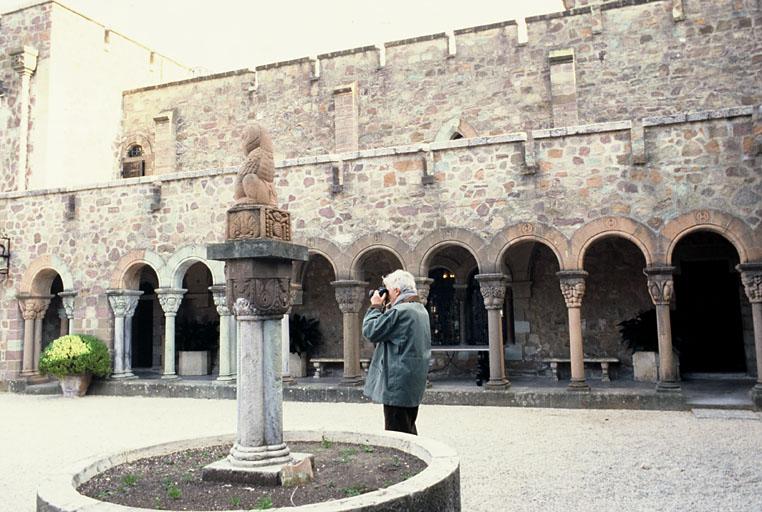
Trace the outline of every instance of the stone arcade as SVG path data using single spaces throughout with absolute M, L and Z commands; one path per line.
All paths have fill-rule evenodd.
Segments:
M 214 333 L 203 338 L 213 377 L 228 381 L 236 375 L 235 325 L 229 309 L 223 264 L 207 259 L 206 246 L 231 237 L 220 233 L 239 165 L 241 130 L 255 119 L 266 120 L 278 145 L 271 182 L 288 192 L 276 204 L 297 219 L 289 229 L 295 242 L 309 247 L 309 260 L 292 274 L 293 313 L 319 317 L 325 341 L 317 355 L 342 359 L 345 384 L 362 382 L 360 360 L 371 355 L 358 330 L 366 289 L 377 285 L 381 275 L 400 266 L 415 274 L 428 301 L 437 345 L 489 345 L 491 389 L 508 388 L 512 372 L 547 372 L 546 358 L 570 358 L 570 390 L 587 390 L 591 374 L 584 357 L 620 359 L 614 378 L 629 378 L 631 353 L 620 341 L 617 324 L 649 309 L 656 309 L 660 390 L 679 391 L 678 373 L 730 373 L 757 378 L 756 399 L 762 401 L 762 147 L 760 3 L 755 0 L 654 0 L 595 2 L 569 0 L 563 12 L 525 19 L 527 38 L 519 38 L 519 22 L 513 20 L 195 78 L 188 68 L 52 1 L 4 13 L 0 22 L 0 146 L 7 148 L 0 166 L 0 234 L 10 239 L 8 272 L 0 284 L 0 383 L 18 388 L 35 376 L 40 349 L 65 330 L 94 333 L 108 342 L 116 356 L 115 377 L 139 373 L 177 378 L 176 352 L 192 348 L 187 332 Z M 231 227 L 234 235 L 284 227 L 279 215 L 242 218 Z M 55 79 L 51 69 L 74 69 L 83 55 L 90 65 Z

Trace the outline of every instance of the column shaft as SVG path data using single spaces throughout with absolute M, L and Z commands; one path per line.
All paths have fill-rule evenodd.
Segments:
M 583 344 L 581 325 L 581 311 L 579 307 L 572 307 L 568 309 L 568 316 L 570 339 L 571 378 L 570 387 L 586 387 L 585 378 Z
M 165 336 L 164 359 L 164 368 L 162 378 L 176 378 L 175 363 L 175 314 L 165 313 Z
M 30 375 L 34 373 L 34 338 L 35 322 L 34 317 L 29 317 L 25 315 L 24 322 L 24 334 L 23 357 L 22 375 Z
M 656 307 L 658 344 L 659 354 L 659 374 L 658 376 L 660 383 L 675 383 L 677 379 L 673 354 L 671 331 L 670 309 L 669 304 L 657 304 Z
M 755 345 L 757 372 L 757 387 L 762 389 L 762 302 L 752 303 L 752 315 Z
M 230 315 L 220 315 L 219 320 L 220 329 L 219 338 L 219 371 L 218 380 L 232 380 L 231 363 L 231 357 L 230 322 Z
M 267 318 L 263 323 L 264 342 L 263 347 L 263 357 L 264 399 L 265 403 L 264 414 L 264 444 L 269 446 L 278 445 L 283 442 L 282 407 L 282 377 L 281 373 L 282 353 L 282 341 L 281 318 Z
M 360 372 L 359 355 L 359 331 L 358 327 L 359 323 L 358 313 L 353 312 L 343 313 L 343 326 L 344 342 L 343 346 L 344 370 L 342 381 L 347 384 L 356 384 L 363 379 Z
M 39 368 L 39 361 L 41 352 L 43 321 L 45 310 L 44 310 L 35 318 L 34 329 L 34 372 L 38 374 Z
M 256 320 L 255 317 L 241 316 L 238 320 L 238 332 L 241 339 L 240 351 L 240 363 L 242 368 L 250 368 L 252 371 L 244 371 L 239 374 L 237 382 L 238 409 L 237 438 L 237 444 L 244 447 L 263 446 L 264 442 L 264 402 L 265 398 L 264 389 L 264 376 L 262 370 L 262 364 L 264 356 L 263 347 L 266 340 L 262 321 Z
M 124 318 L 123 355 L 123 366 L 125 377 L 135 377 L 131 370 L 132 370 L 132 333 L 133 315 L 129 315 Z
M 488 317 L 490 378 L 487 387 L 500 387 L 504 386 L 506 382 L 505 373 L 505 364 L 503 354 L 502 323 L 499 309 L 488 309 L 487 312 Z
M 115 317 L 114 322 L 114 372 L 112 377 L 119 378 L 124 376 L 124 317 L 120 315 Z

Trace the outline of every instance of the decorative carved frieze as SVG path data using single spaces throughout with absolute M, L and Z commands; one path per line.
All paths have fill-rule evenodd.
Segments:
M 230 291 L 229 295 L 232 308 L 237 316 L 277 316 L 285 314 L 290 306 L 290 278 L 270 278 L 249 277 L 245 278 L 229 278 L 226 285 Z
M 745 290 L 747 297 L 751 303 L 762 303 L 762 263 L 747 263 L 737 265 L 736 268 L 741 274 L 741 280 Z
M 483 297 L 484 303 L 486 309 L 502 309 L 506 292 L 506 287 L 508 280 L 507 275 L 499 274 L 479 274 L 474 277 L 479 283 L 481 293 Z
M 560 280 L 560 287 L 566 303 L 567 308 L 577 308 L 581 307 L 582 302 L 585 292 L 585 280 L 588 274 L 586 271 L 561 271 L 556 273 Z
M 291 241 L 291 231 L 290 214 L 286 211 L 271 207 L 260 205 L 253 205 L 246 204 L 236 206 L 228 210 L 228 223 L 227 240 L 242 240 L 264 238 L 286 241 Z
M 672 275 L 674 271 L 674 267 L 650 267 L 643 270 L 648 279 L 648 290 L 652 300 L 655 305 L 668 305 L 672 298 L 674 290 Z
M 331 283 L 335 288 L 335 297 L 340 310 L 344 314 L 359 313 L 364 300 L 368 300 L 366 291 L 369 283 L 360 281 L 345 280 L 347 281 L 335 281 Z
M 183 289 L 155 289 L 160 304 L 166 316 L 175 316 L 182 302 L 182 299 L 187 290 Z

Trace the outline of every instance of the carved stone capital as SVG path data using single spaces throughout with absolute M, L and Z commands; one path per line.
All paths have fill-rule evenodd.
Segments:
M 762 263 L 744 263 L 736 266 L 736 270 L 740 272 L 742 281 L 747 297 L 751 303 L 762 303 Z
M 501 273 L 495 273 L 493 274 L 479 274 L 474 277 L 479 283 L 481 293 L 483 297 L 484 303 L 486 309 L 501 309 L 504 302 L 508 280 L 507 276 Z
M 24 320 L 33 320 L 44 317 L 44 315 L 49 305 L 51 297 L 47 296 L 18 295 L 17 298 L 19 302 L 19 307 Z
M 226 294 L 226 287 L 223 285 L 213 285 L 208 288 L 212 294 L 213 300 L 217 311 L 219 316 L 228 316 L 232 313 L 228 306 Z
M 281 316 L 287 312 L 290 306 L 290 277 L 240 277 L 240 278 L 228 278 L 229 300 L 228 306 L 232 308 L 236 316 Z
M 10 54 L 12 68 L 21 75 L 25 75 L 29 76 L 33 75 L 36 70 L 39 52 L 35 48 L 27 46 L 11 51 Z
M 415 279 L 418 297 L 423 305 L 427 304 L 428 297 L 430 290 L 431 284 L 435 281 L 431 278 L 421 277 L 416 277 Z
M 106 294 L 115 317 L 131 317 L 134 315 L 139 299 L 143 292 L 138 290 L 116 289 L 111 289 L 106 291 Z
M 160 304 L 166 316 L 175 316 L 182 302 L 183 295 L 188 291 L 184 289 L 159 288 L 155 290 Z
M 331 284 L 335 289 L 335 295 L 339 308 L 343 314 L 359 313 L 363 303 L 363 300 L 367 299 L 368 282 L 349 280 L 332 281 Z
M 648 290 L 654 305 L 669 305 L 674 291 L 674 285 L 672 275 L 676 267 L 668 266 L 663 267 L 647 267 L 643 272 L 648 278 Z
M 587 271 L 578 271 L 563 271 L 557 272 L 560 282 L 561 291 L 565 300 L 567 308 L 577 308 L 581 307 L 582 301 L 585 291 L 585 280 L 588 275 Z
M 73 319 L 74 316 L 75 298 L 78 292 L 74 291 L 64 291 L 57 294 L 62 301 L 63 308 L 68 319 Z

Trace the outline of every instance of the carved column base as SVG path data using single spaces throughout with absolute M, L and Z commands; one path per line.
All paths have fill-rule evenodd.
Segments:
M 656 386 L 656 391 L 664 393 L 679 393 L 682 391 L 681 387 L 679 383 L 675 381 L 659 381 Z
M 179 380 L 180 377 L 177 374 L 173 373 L 171 374 L 165 374 L 161 375 L 161 379 L 166 380 Z
M 511 384 L 509 380 L 505 379 L 493 379 L 495 380 L 490 380 L 484 384 L 485 389 L 492 390 L 504 390 L 510 388 Z
M 572 392 L 590 392 L 590 387 L 584 380 L 578 381 L 572 380 L 567 387 L 567 391 Z

